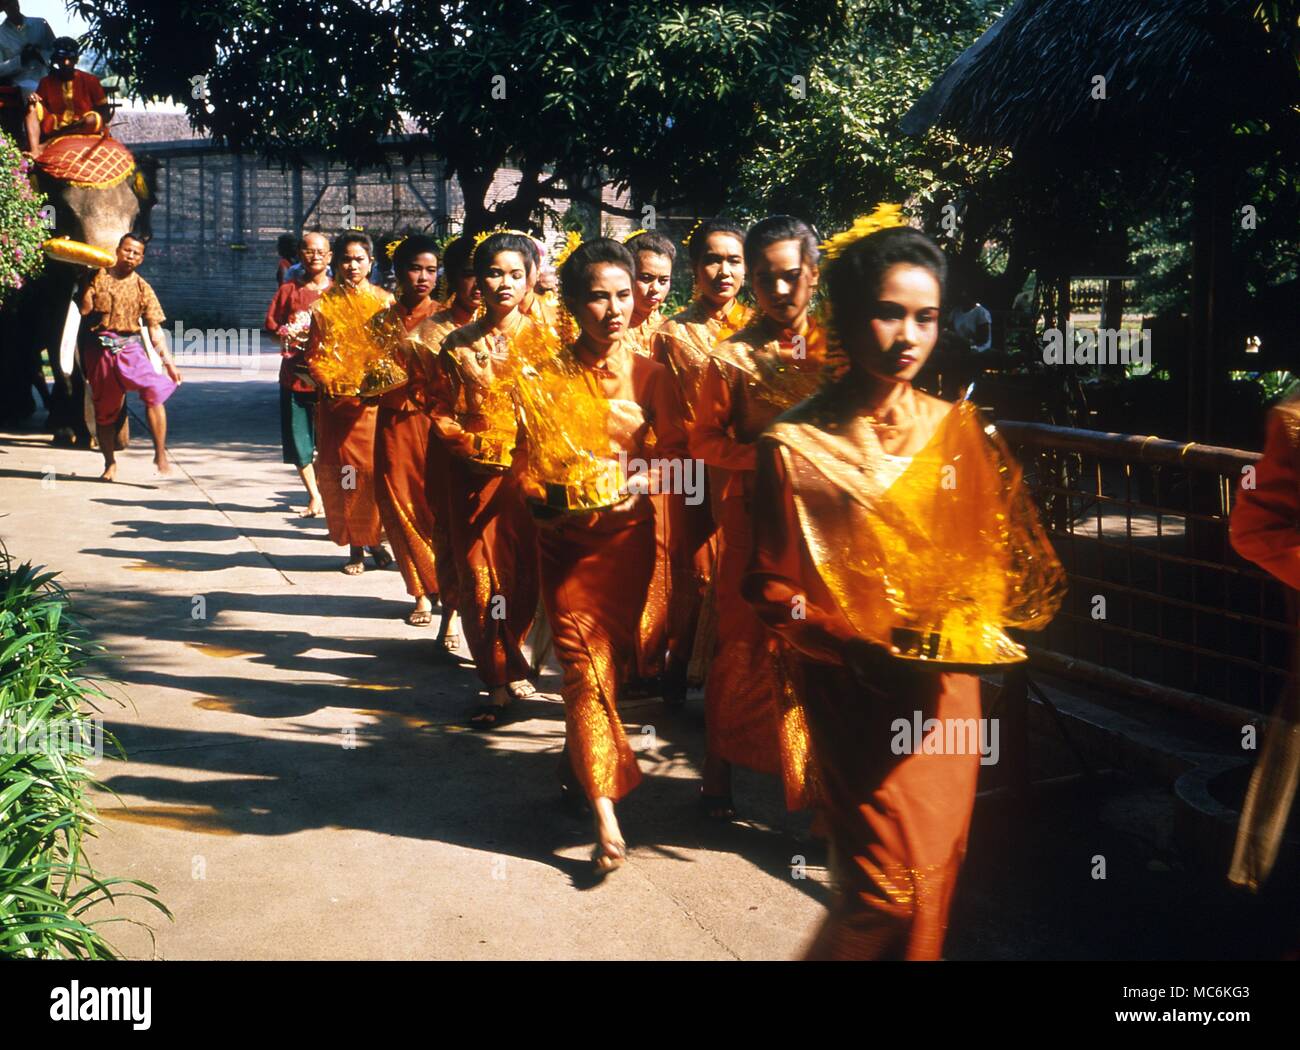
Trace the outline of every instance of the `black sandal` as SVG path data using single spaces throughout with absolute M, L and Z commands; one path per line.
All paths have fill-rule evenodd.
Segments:
M 730 793 L 722 795 L 711 795 L 701 792 L 699 799 L 699 807 L 702 815 L 711 820 L 721 822 L 733 822 L 737 816 L 733 798 Z

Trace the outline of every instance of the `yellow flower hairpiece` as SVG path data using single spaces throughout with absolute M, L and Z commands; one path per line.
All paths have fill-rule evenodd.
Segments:
M 385 247 L 385 254 L 387 258 L 391 260 L 394 256 L 396 249 L 402 244 L 406 238 L 399 238 L 399 239 L 388 242 Z
M 690 229 L 681 243 L 685 247 L 689 248 L 691 240 L 695 233 L 703 223 L 704 219 L 700 217 Z
M 647 229 L 639 228 L 626 235 L 622 240 L 622 244 L 627 245 L 635 238 L 641 235 L 649 232 Z
M 876 206 L 870 214 L 858 217 L 850 228 L 824 241 L 820 246 L 824 259 L 833 260 L 845 251 L 850 245 L 871 234 L 883 229 L 908 225 L 906 218 L 902 213 L 902 205 L 882 202 Z
M 552 264 L 557 270 L 583 242 L 581 232 L 576 230 L 567 232 L 563 245 L 558 249 L 553 258 Z
M 501 226 L 488 230 L 482 231 L 474 235 L 474 246 L 471 251 L 470 260 L 472 266 L 478 249 L 482 242 L 491 236 L 498 234 L 513 234 L 531 239 L 530 235 L 522 231 L 516 229 Z

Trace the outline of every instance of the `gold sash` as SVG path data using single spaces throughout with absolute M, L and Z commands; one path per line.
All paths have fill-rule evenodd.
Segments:
M 1022 662 L 1027 654 L 1003 628 L 1040 629 L 1050 621 L 1063 599 L 1066 578 L 1039 521 L 1017 464 L 992 427 L 985 427 L 977 409 L 964 400 L 948 412 L 929 441 L 892 485 L 885 487 L 881 470 L 884 454 L 870 421 L 860 414 L 835 410 L 833 392 L 815 397 L 787 414 L 766 432 L 779 445 L 791 481 L 802 534 L 820 576 L 849 624 L 862 636 L 902 658 L 974 666 Z

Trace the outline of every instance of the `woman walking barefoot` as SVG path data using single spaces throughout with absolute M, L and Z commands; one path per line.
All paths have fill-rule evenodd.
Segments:
M 439 310 L 420 323 L 411 333 L 413 352 L 411 362 L 422 388 L 420 400 L 430 414 L 441 397 L 444 402 L 446 379 L 438 362 L 439 350 L 449 334 L 471 322 L 481 305 L 482 298 L 470 260 L 473 244 L 472 238 L 461 236 L 446 246 L 443 264 L 444 279 L 450 291 Z M 426 453 L 425 494 L 432 522 L 431 538 L 442 615 L 435 644 L 440 651 L 454 653 L 460 644 L 459 607 L 459 573 L 450 538 L 450 481 L 451 462 L 446 443 L 431 429 Z
M 778 419 L 758 441 L 754 554 L 742 587 L 760 616 L 797 654 L 791 670 L 805 710 L 818 777 L 818 804 L 829 834 L 838 896 L 807 954 L 816 959 L 938 959 L 966 842 L 980 764 L 979 747 L 898 746 L 898 720 L 933 719 L 949 728 L 978 725 L 982 711 L 976 668 L 1022 661 L 1025 651 L 1005 634 L 1005 625 L 1039 629 L 1049 621 L 1060 601 L 1064 578 L 1012 459 L 969 401 L 954 406 L 917 391 L 911 384 L 935 345 L 946 261 L 937 246 L 918 231 L 899 227 L 893 208 L 886 208 L 828 244 L 822 282 L 828 287 L 832 344 L 837 334 L 850 366 L 837 380 Z
M 382 533 L 374 486 L 374 460 L 376 408 L 351 393 L 333 393 L 339 389 L 355 391 L 355 360 L 370 344 L 366 326 L 375 315 L 393 303 L 391 294 L 370 284 L 367 277 L 372 266 L 373 248 L 367 235 L 355 231 L 339 235 L 331 246 L 337 281 L 314 305 L 306 358 L 309 370 L 323 392 L 317 407 L 318 484 L 322 495 L 331 541 L 350 550 L 342 572 L 354 576 L 364 572 L 364 552 L 368 548 L 377 568 L 387 568 L 393 558 L 381 543 Z M 347 382 L 339 386 L 340 372 L 347 373 Z
M 407 365 L 408 380 L 377 397 L 375 470 L 378 511 L 400 572 L 415 605 L 406 620 L 411 626 L 430 626 L 433 616 L 432 598 L 439 595 L 435 548 L 433 544 L 434 523 L 425 494 L 426 461 L 430 426 L 424 387 L 412 359 L 414 352 L 414 330 L 438 309 L 432 295 L 437 282 L 437 243 L 425 235 L 412 235 L 400 241 L 392 256 L 398 296 L 395 303 L 377 315 L 373 323 L 383 342 L 398 342 L 396 356 Z
M 561 772 L 568 792 L 579 788 L 594 810 L 597 843 L 593 857 L 597 873 L 604 874 L 622 865 L 627 852 L 614 805 L 638 784 L 641 777 L 617 710 L 620 686 L 635 669 L 639 622 L 655 562 L 654 511 L 646 493 L 661 488 L 660 476 L 628 478 L 626 489 L 599 483 L 619 474 L 619 463 L 646 457 L 647 435 L 654 432 L 656 460 L 677 476 L 686 452 L 681 410 L 667 369 L 632 349 L 625 341 L 632 310 L 633 259 L 619 242 L 602 237 L 579 247 L 563 263 L 560 273 L 563 302 L 581 331 L 572 347 L 557 347 L 556 359 L 575 393 L 562 412 L 531 399 L 539 383 L 522 391 L 526 471 L 524 484 L 537 519 L 542 595 L 564 677 L 567 765 Z M 567 464 L 571 473 L 556 475 L 555 463 Z

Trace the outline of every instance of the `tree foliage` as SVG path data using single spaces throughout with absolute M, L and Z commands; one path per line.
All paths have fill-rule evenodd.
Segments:
M 1008 158 L 997 151 L 968 149 L 940 129 L 915 138 L 902 133 L 898 123 L 924 91 L 999 16 L 1004 5 L 983 0 L 860 0 L 845 6 L 845 27 L 813 61 L 805 91 L 788 90 L 780 105 L 762 114 L 759 145 L 740 168 L 733 202 L 750 210 L 787 210 L 806 216 L 825 229 L 841 228 L 877 201 L 906 201 L 925 210 L 937 226 L 940 208 L 991 182 Z
M 600 184 L 628 189 L 640 203 L 708 210 L 721 204 L 738 158 L 751 152 L 765 110 L 780 104 L 786 87 L 837 30 L 842 5 L 831 0 L 728 0 L 711 4 L 636 1 L 616 4 L 392 0 L 178 0 L 164 5 L 146 0 L 76 0 L 93 42 L 140 96 L 172 98 L 185 104 L 196 126 L 237 148 L 257 149 L 283 157 L 322 152 L 362 164 L 381 161 L 383 137 L 422 131 L 464 190 L 467 227 L 480 228 L 501 220 L 520 226 L 536 216 L 543 197 L 596 202 Z M 487 195 L 494 176 L 508 162 L 523 172 L 513 197 L 493 205 Z

